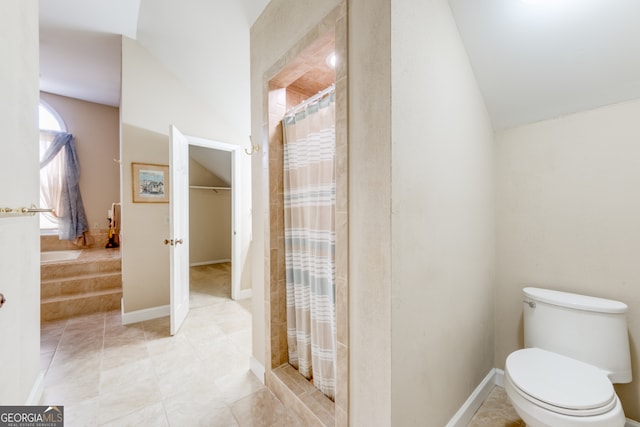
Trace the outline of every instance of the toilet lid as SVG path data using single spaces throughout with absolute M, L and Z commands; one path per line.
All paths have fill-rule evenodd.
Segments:
M 506 362 L 506 369 L 514 385 L 533 398 L 559 409 L 562 414 L 564 408 L 570 412 L 584 410 L 588 411 L 600 408 L 610 407 L 615 400 L 615 393 L 611 382 L 602 371 L 591 365 L 557 354 L 536 348 L 528 348 L 511 353 Z

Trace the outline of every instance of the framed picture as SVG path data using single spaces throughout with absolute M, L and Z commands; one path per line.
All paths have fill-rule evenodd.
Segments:
M 132 163 L 132 191 L 134 203 L 169 203 L 169 169 L 168 165 L 164 165 L 137 163 Z

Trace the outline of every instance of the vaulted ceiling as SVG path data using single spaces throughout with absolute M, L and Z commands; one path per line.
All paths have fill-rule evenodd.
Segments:
M 70 97 L 113 106 L 119 105 L 120 91 L 120 35 L 124 35 L 132 38 L 136 38 L 140 0 L 111 0 L 107 2 L 96 0 L 41 0 L 39 4 L 40 12 L 40 82 L 41 90 Z
M 449 0 L 451 7 L 495 128 L 504 128 L 564 115 L 632 99 L 640 98 L 640 0 Z
M 40 0 L 40 68 L 41 90 L 48 92 L 118 107 L 120 100 L 120 69 L 121 65 L 120 34 L 136 39 L 168 69 L 175 74 L 192 93 L 198 96 L 224 119 L 243 133 L 250 134 L 249 83 L 249 28 L 267 4 L 269 0 L 187 0 L 178 2 L 170 0 Z
M 503 128 L 545 119 L 640 97 L 640 0 L 448 0 L 495 127 Z M 223 118 L 242 132 L 249 133 L 249 28 L 269 0 L 108 0 L 40 0 L 41 90 L 110 105 L 119 105 L 120 53 L 119 34 L 136 39 L 183 82 L 186 87 L 206 102 Z

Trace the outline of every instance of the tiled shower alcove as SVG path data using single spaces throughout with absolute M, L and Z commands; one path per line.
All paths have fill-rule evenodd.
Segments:
M 347 2 L 342 2 L 284 55 L 265 75 L 264 86 L 264 110 L 269 116 L 262 118 L 269 133 L 268 146 L 264 149 L 265 186 L 262 190 L 269 207 L 268 212 L 265 216 L 265 229 L 268 234 L 265 240 L 265 305 L 267 348 L 265 358 L 266 384 L 282 402 L 310 425 L 327 426 L 348 426 L 348 420 L 348 240 L 347 121 Z M 327 49 L 334 50 L 339 59 L 335 70 L 336 100 L 336 287 L 337 367 L 336 399 L 334 403 L 322 394 L 287 363 L 286 299 L 285 278 L 283 163 L 283 141 L 280 123 L 287 109 L 314 94 L 318 89 L 309 89 L 323 77 L 313 69 L 313 63 L 326 57 Z

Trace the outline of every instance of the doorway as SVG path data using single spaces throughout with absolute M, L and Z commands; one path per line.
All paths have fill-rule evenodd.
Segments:
M 240 298 L 240 246 L 242 231 L 239 219 L 241 186 L 240 172 L 239 146 L 200 138 L 185 136 L 172 125 L 170 135 L 170 168 L 172 172 L 170 176 L 171 185 L 170 216 L 171 239 L 164 242 L 171 245 L 170 268 L 170 301 L 171 335 L 176 334 L 189 312 L 189 286 L 190 248 L 191 244 L 189 236 L 190 232 L 190 205 L 189 201 L 191 160 L 190 151 L 201 161 L 193 160 L 193 164 L 201 174 L 194 173 L 194 179 L 206 176 L 220 181 L 196 182 L 194 190 L 210 190 L 215 192 L 226 191 L 230 192 L 231 221 L 227 231 L 230 240 L 231 268 L 231 299 Z M 221 184 L 225 180 L 219 176 L 228 176 L 229 185 L 199 185 L 202 184 Z M 201 228 L 208 228 L 210 221 L 205 221 Z M 204 212 L 205 218 L 208 212 Z
M 196 308 L 218 300 L 231 299 L 231 292 L 232 244 L 232 225 L 231 186 L 232 176 L 231 152 L 212 148 L 189 145 L 189 230 L 190 308 Z
M 194 159 L 200 163 L 206 165 L 206 168 L 218 172 L 220 178 L 229 182 L 228 186 L 222 185 L 217 188 L 206 189 L 201 191 L 216 191 L 220 194 L 228 193 L 230 211 L 226 212 L 230 217 L 230 225 L 227 229 L 230 244 L 231 264 L 231 298 L 236 300 L 241 298 L 240 279 L 241 271 L 240 267 L 241 243 L 241 237 L 243 232 L 239 218 L 240 212 L 240 196 L 242 192 L 240 157 L 241 151 L 239 146 L 217 141 L 187 136 L 189 143 L 189 151 L 194 153 Z

